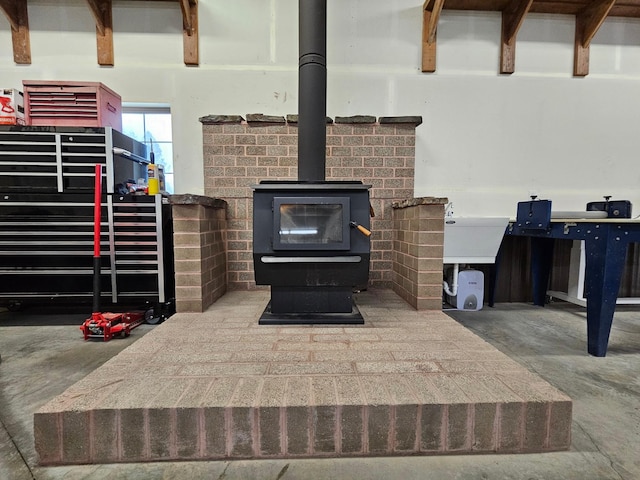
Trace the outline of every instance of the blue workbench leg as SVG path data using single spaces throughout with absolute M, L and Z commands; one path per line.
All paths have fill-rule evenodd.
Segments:
M 617 226 L 600 225 L 599 232 L 592 237 L 588 237 L 585 241 L 586 267 L 585 274 L 585 296 L 587 300 L 587 316 L 588 352 L 595 356 L 602 357 L 606 355 L 609 337 L 619 289 L 628 245 L 617 231 Z
M 531 237 L 531 268 L 533 288 L 533 301 L 534 305 L 543 306 L 545 305 L 546 296 L 552 264 L 553 255 L 554 239 L 545 237 Z

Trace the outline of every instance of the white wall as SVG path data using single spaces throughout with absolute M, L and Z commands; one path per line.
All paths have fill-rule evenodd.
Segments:
M 417 130 L 415 196 L 448 196 L 457 215 L 515 215 L 516 202 L 534 193 L 553 200 L 556 210 L 583 210 L 586 203 L 607 195 L 630 200 L 640 209 L 640 38 L 640 19 L 607 19 L 592 42 L 589 77 L 572 77 L 574 20 L 571 16 L 528 15 L 518 35 L 515 74 L 499 76 L 500 14 L 444 11 L 438 29 L 437 73 L 420 73 L 422 0 L 328 0 L 328 115 L 422 115 L 424 122 Z M 29 0 L 32 65 L 22 66 L 13 64 L 9 23 L 0 15 L 0 87 L 20 87 L 23 79 L 101 81 L 122 95 L 124 102 L 163 102 L 172 105 L 177 193 L 203 193 L 201 115 L 261 113 L 278 116 L 297 112 L 297 0 L 199 0 L 200 67 L 188 67 L 183 64 L 181 18 L 178 2 L 114 2 L 115 67 L 97 66 L 94 22 L 84 0 Z

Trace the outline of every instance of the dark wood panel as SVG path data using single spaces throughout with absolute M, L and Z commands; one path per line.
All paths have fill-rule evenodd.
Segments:
M 495 302 L 532 302 L 531 285 L 530 239 L 526 237 L 513 237 L 509 236 L 504 238 L 500 251 L 500 257 L 496 271 L 496 277 Z M 568 240 L 556 240 L 554 247 L 553 265 L 549 285 L 549 289 L 566 292 L 568 288 L 569 274 L 569 269 L 572 241 Z M 619 292 L 619 297 L 640 297 L 640 244 L 631 244 L 628 249 L 625 266 Z M 485 301 L 488 301 L 491 284 L 492 266 L 477 266 L 477 268 L 485 273 Z

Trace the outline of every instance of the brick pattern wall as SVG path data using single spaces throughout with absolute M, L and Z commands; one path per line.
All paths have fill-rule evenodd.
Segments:
M 207 196 L 225 199 L 228 204 L 227 257 L 229 289 L 255 289 L 252 259 L 252 185 L 264 179 L 277 180 L 297 180 L 297 123 L 285 122 L 283 117 L 269 117 L 267 122 L 245 122 L 236 117 L 229 123 L 217 117 L 203 117 L 203 128 L 205 192 Z M 370 197 L 375 216 L 372 220 L 370 285 L 391 288 L 392 272 L 393 226 L 391 208 L 392 201 L 414 196 L 415 129 L 418 123 L 380 123 L 374 119 L 372 123 L 357 123 L 362 117 L 348 117 L 345 123 L 327 124 L 326 180 L 359 180 L 371 185 Z
M 218 200 L 214 202 L 205 200 L 206 205 L 194 203 L 184 204 L 175 204 L 181 200 L 182 196 L 173 196 L 172 201 L 173 224 L 174 230 L 175 280 L 176 284 L 176 312 L 203 312 L 227 291 L 227 264 L 225 248 L 227 223 L 225 218 L 226 202 Z
M 417 310 L 440 310 L 442 306 L 444 221 L 444 205 L 449 201 L 445 198 L 424 197 L 393 204 L 393 290 Z

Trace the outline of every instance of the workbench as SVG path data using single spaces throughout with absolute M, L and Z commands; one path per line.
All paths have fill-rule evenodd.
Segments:
M 584 240 L 586 263 L 585 270 L 585 292 L 587 315 L 588 352 L 592 355 L 602 357 L 606 356 L 609 337 L 628 246 L 631 243 L 640 242 L 640 221 L 620 218 L 585 219 L 569 218 L 550 218 L 550 215 L 540 217 L 539 212 L 534 212 L 532 221 L 522 221 L 526 217 L 519 212 L 517 220 L 511 221 L 506 229 L 506 235 L 527 236 L 531 238 L 531 261 L 532 267 L 533 301 L 535 305 L 544 306 L 552 263 L 554 239 Z M 523 202 L 535 205 L 539 202 Z

